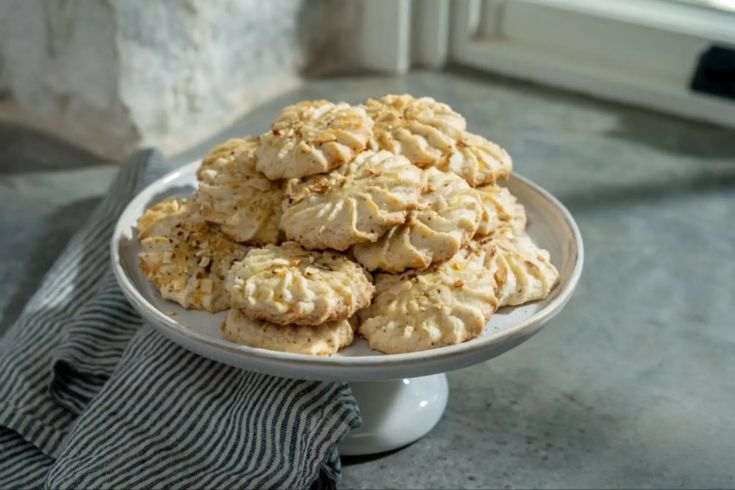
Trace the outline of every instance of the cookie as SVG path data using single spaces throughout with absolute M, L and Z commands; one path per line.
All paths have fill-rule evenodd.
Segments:
M 477 232 L 477 236 L 485 236 L 502 227 L 509 226 L 515 233 L 520 234 L 526 229 L 527 220 L 524 208 L 510 192 L 507 188 L 494 185 L 487 185 L 476 188 L 477 193 L 481 199 L 483 206 L 483 212 Z
M 368 270 L 380 269 L 387 272 L 398 273 L 410 268 L 417 269 L 425 269 L 433 263 L 448 259 L 460 250 L 473 236 L 477 230 L 483 211 L 483 206 L 477 193 L 461 178 L 451 173 L 446 173 L 434 168 L 430 168 L 425 171 L 425 185 L 418 209 L 411 211 L 406 223 L 392 228 L 375 243 L 357 244 L 352 249 L 353 256 Z
M 279 325 L 263 321 L 253 320 L 244 315 L 240 310 L 234 308 L 229 311 L 227 318 L 221 326 L 224 338 L 229 341 L 254 347 L 278 351 L 310 355 L 328 356 L 351 344 L 354 336 L 353 328 L 348 320 L 343 320 L 312 326 Z
M 422 171 L 405 158 L 386 151 L 377 152 L 367 151 L 357 156 L 354 161 L 328 174 L 290 182 L 286 189 L 288 200 L 281 219 L 281 227 L 288 239 L 296 241 L 308 248 L 315 249 L 331 248 L 342 251 L 357 243 L 373 242 L 392 227 L 405 222 L 409 211 L 417 206 L 422 189 Z
M 170 197 L 148 208 L 142 216 L 137 221 L 138 238 L 141 240 L 152 237 L 169 234 L 173 228 L 194 215 L 193 211 L 195 207 L 191 205 L 187 199 L 182 198 Z
M 197 172 L 199 183 L 196 199 L 200 206 L 202 216 L 208 221 L 218 224 L 221 230 L 235 241 L 256 244 L 277 243 L 283 195 L 280 184 L 269 180 L 255 169 L 255 152 L 258 145 L 258 138 L 246 139 L 233 139 L 212 149 L 204 159 Z
M 536 246 L 526 234 L 516 235 L 510 227 L 505 227 L 497 230 L 487 238 L 481 240 L 477 243 L 485 251 L 485 265 L 493 276 L 495 295 L 498 301 L 498 306 L 514 306 L 546 298 L 559 280 L 559 273 L 550 261 L 550 256 L 549 252 Z
M 455 149 L 446 160 L 439 162 L 434 166 L 444 171 L 451 171 L 464 179 L 473 187 L 494 183 L 508 178 L 512 171 L 512 160 L 509 154 L 497 144 L 479 135 L 466 132 L 456 141 Z
M 225 279 L 230 265 L 246 256 L 248 248 L 231 240 L 213 224 L 206 221 L 199 215 L 190 201 L 180 198 L 169 198 L 149 208 L 138 222 L 142 251 L 139 255 L 141 271 L 156 286 L 162 297 L 177 302 L 184 308 L 199 309 L 215 312 L 229 308 L 229 296 L 225 289 Z
M 381 149 L 404 155 L 414 164 L 423 167 L 434 166 L 445 160 L 455 150 L 455 143 L 462 135 L 466 129 L 466 122 L 462 116 L 454 111 L 446 104 L 440 103 L 429 97 L 415 98 L 409 95 L 388 95 L 378 99 L 369 99 L 365 106 L 367 113 L 374 121 L 374 144 Z
M 367 340 L 371 348 L 388 354 L 414 352 L 463 342 L 479 336 L 497 306 L 492 275 L 484 266 L 484 251 L 476 247 L 468 247 L 460 251 L 450 260 L 433 266 L 424 271 L 410 271 L 399 275 L 381 274 L 376 276 L 376 294 L 370 307 L 357 313 L 361 321 L 359 331 Z
M 329 251 L 307 251 L 294 242 L 287 242 L 279 246 L 270 245 L 260 249 L 252 249 L 245 259 L 234 264 L 229 273 L 226 286 L 230 296 L 232 306 L 241 309 L 250 319 L 263 320 L 281 325 L 319 325 L 323 323 L 347 319 L 360 309 L 369 305 L 374 289 L 369 274 L 359 265 L 344 255 Z
M 454 111 L 447 105 L 428 97 L 417 98 L 407 95 L 389 95 L 377 100 L 369 100 L 365 106 L 368 114 L 374 121 L 374 146 L 398 154 L 404 155 L 413 163 L 421 167 L 435 167 L 446 172 L 452 172 L 463 178 L 472 186 L 477 186 L 508 178 L 512 169 L 512 161 L 505 150 L 483 137 L 466 131 L 466 123 L 463 117 Z
M 345 163 L 349 162 L 360 152 L 365 150 L 372 136 L 373 123 L 362 107 L 341 103 L 335 104 L 325 100 L 301 102 L 284 108 L 280 116 L 273 124 L 271 130 L 260 136 L 261 143 L 256 152 L 256 168 L 270 179 L 297 178 L 327 172 Z

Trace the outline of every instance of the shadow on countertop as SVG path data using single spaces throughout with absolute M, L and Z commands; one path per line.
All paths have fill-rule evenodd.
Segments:
M 110 163 L 106 160 L 71 144 L 41 131 L 6 122 L 0 122 L 0 175 L 18 174 L 28 172 L 51 171 L 64 171 Z

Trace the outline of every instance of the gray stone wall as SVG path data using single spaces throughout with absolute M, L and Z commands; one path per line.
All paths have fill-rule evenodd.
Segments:
M 331 69 L 345 61 L 357 3 L 334 0 L 164 0 L 137 2 L 122 0 L 6 0 L 0 3 L 0 89 L 4 97 L 0 105 L 0 119 L 18 121 L 50 131 L 100 154 L 116 157 L 139 146 L 154 145 L 170 152 L 180 150 L 211 134 L 257 103 L 298 84 L 304 68 Z

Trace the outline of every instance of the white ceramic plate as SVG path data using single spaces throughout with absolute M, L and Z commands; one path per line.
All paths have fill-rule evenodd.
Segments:
M 219 327 L 227 312 L 213 315 L 205 312 L 184 309 L 162 298 L 139 270 L 137 256 L 141 248 L 137 239 L 136 222 L 148 207 L 170 195 L 189 195 L 196 185 L 195 171 L 199 163 L 193 162 L 161 178 L 147 187 L 129 203 L 117 222 L 111 242 L 111 256 L 116 277 L 124 293 L 139 312 L 161 332 L 175 342 L 203 356 L 241 368 L 282 376 L 308 379 L 362 381 L 422 376 L 459 368 L 492 358 L 521 343 L 535 333 L 561 310 L 571 296 L 581 273 L 583 261 L 583 244 L 578 228 L 568 211 L 552 196 L 538 186 L 515 174 L 506 185 L 525 207 L 529 221 L 528 233 L 536 243 L 550 252 L 552 261 L 560 271 L 560 283 L 546 300 L 518 307 L 502 309 L 495 314 L 480 337 L 464 343 L 415 353 L 387 355 L 371 351 L 364 339 L 357 339 L 352 346 L 330 357 L 317 357 L 266 350 L 230 343 L 223 338 Z

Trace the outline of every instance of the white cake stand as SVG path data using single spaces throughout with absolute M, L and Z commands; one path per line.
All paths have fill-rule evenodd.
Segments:
M 328 381 L 349 381 L 361 409 L 364 426 L 352 433 L 340 447 L 341 454 L 360 455 L 388 451 L 413 442 L 431 430 L 441 417 L 448 399 L 448 384 L 445 372 L 488 360 L 518 345 L 534 334 L 560 312 L 571 296 L 580 276 L 583 262 L 583 246 L 580 233 L 571 215 L 555 198 L 533 183 L 515 174 L 506 185 L 525 207 L 529 220 L 528 233 L 537 244 L 548 250 L 560 274 L 560 283 L 546 300 L 519 307 L 502 309 L 495 314 L 480 337 L 462 344 L 408 354 L 386 355 L 371 351 L 364 340 L 359 339 L 350 347 L 331 357 L 317 357 L 272 351 L 234 344 L 223 339 L 219 326 L 225 315 L 186 310 L 161 298 L 139 270 L 137 256 L 140 250 L 135 228 L 137 220 L 150 205 L 172 195 L 188 195 L 196 185 L 195 171 L 199 162 L 193 162 L 163 177 L 150 185 L 131 201 L 118 220 L 111 242 L 113 270 L 124 293 L 141 314 L 161 333 L 182 346 L 203 356 L 240 368 L 279 376 Z

